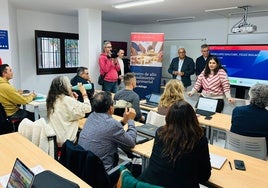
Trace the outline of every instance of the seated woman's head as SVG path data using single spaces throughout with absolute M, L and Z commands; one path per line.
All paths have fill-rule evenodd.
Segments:
M 54 109 L 54 105 L 57 98 L 62 95 L 71 96 L 72 96 L 71 84 L 69 78 L 65 76 L 58 76 L 52 80 L 48 94 L 46 101 L 47 108 L 47 112 L 48 118 L 52 112 L 53 114 Z
M 166 117 L 166 124 L 159 133 L 160 138 L 163 142 L 164 146 L 163 155 L 170 157 L 173 162 L 178 158 L 180 158 L 183 154 L 191 152 L 194 148 L 200 139 L 204 134 L 200 126 L 195 112 L 193 108 L 190 104 L 183 100 L 177 101 L 170 107 Z
M 268 106 L 268 85 L 266 84 L 256 84 L 252 86 L 249 91 L 250 101 L 250 103 L 260 108 L 264 108 Z
M 184 88 L 183 84 L 180 80 L 174 79 L 170 79 L 172 80 L 169 80 L 165 87 L 165 89 L 160 99 L 160 105 L 165 107 L 169 107 L 176 101 L 180 100 L 184 100 Z

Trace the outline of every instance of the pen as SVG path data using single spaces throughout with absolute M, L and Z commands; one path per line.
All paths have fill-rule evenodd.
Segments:
M 228 161 L 230 169 L 232 170 L 232 165 L 230 161 Z

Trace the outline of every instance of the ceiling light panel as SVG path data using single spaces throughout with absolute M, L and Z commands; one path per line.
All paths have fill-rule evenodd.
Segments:
M 128 1 L 112 5 L 113 7 L 118 9 L 129 8 L 137 6 L 141 6 L 151 4 L 157 3 L 164 2 L 164 0 L 138 0 L 134 1 Z

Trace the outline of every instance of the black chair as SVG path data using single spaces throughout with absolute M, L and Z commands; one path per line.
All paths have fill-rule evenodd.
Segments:
M 87 151 L 83 149 L 80 145 L 76 145 L 72 142 L 68 140 L 62 145 L 61 154 L 61 156 L 59 160 L 59 162 L 79 177 L 91 186 L 95 188 L 112 188 L 113 186 L 116 182 L 112 181 L 116 178 L 113 178 L 117 175 L 117 180 L 119 176 L 119 170 L 120 166 L 117 166 L 107 173 L 101 160 L 95 154 L 90 151 Z M 120 165 L 124 165 L 128 163 L 127 161 L 123 163 Z
M 14 131 L 14 128 L 12 123 L 9 118 L 8 118 L 4 109 L 4 108 L 0 102 L 0 135 L 3 134 L 5 134 L 10 133 Z

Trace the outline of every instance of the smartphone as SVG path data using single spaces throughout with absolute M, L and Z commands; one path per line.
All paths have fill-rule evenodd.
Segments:
M 212 117 L 210 116 L 206 116 L 205 119 L 208 120 L 212 119 Z
M 244 161 L 240 160 L 234 160 L 234 164 L 236 169 L 239 170 L 246 170 L 245 166 Z

